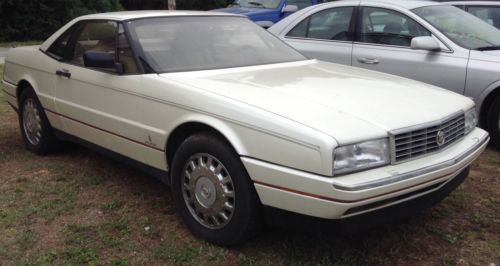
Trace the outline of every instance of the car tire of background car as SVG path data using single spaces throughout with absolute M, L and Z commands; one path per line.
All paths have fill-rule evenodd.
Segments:
M 172 193 L 177 209 L 190 230 L 196 235 L 211 243 L 224 246 L 230 246 L 239 244 L 253 237 L 259 230 L 261 226 L 261 205 L 253 185 L 239 157 L 229 144 L 216 134 L 205 132 L 188 137 L 181 145 L 174 156 L 171 173 L 172 181 Z
M 493 102 L 489 110 L 487 118 L 487 127 L 490 134 L 492 144 L 496 147 L 497 150 L 500 150 L 500 97 L 497 97 Z
M 21 133 L 27 149 L 37 154 L 42 155 L 55 151 L 59 146 L 59 142 L 54 134 L 53 130 L 37 97 L 34 90 L 30 87 L 24 89 L 20 96 L 19 105 L 19 122 Z

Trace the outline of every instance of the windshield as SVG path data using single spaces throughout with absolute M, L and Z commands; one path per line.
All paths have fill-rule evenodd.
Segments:
M 281 1 L 279 0 L 235 0 L 232 5 L 235 6 L 247 7 L 254 8 L 262 8 L 273 9 L 278 8 L 279 5 Z
M 145 58 L 141 58 L 153 71 L 158 73 L 216 69 L 297 61 L 306 60 L 304 56 L 246 18 L 232 17 L 170 17 L 143 19 L 129 22 L 129 27 L 132 39 L 138 43 Z
M 458 8 L 451 6 L 428 6 L 419 8 L 413 10 L 413 12 L 427 21 L 458 45 L 468 49 L 484 50 L 493 49 L 500 49 L 500 31 L 482 20 Z

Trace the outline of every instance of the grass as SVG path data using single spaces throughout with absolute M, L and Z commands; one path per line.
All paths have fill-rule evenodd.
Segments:
M 4 96 L 3 87 L 3 83 L 4 65 L 2 64 L 0 64 L 0 115 L 5 112 L 9 112 L 11 110 L 7 109 L 9 108 L 5 101 Z M 3 157 L 0 157 L 0 162 L 2 158 Z
M 266 228 L 257 238 L 242 246 L 229 249 L 214 246 L 192 236 L 186 228 L 175 210 L 169 189 L 145 174 L 80 147 L 72 146 L 57 154 L 39 157 L 26 151 L 21 140 L 15 112 L 6 104 L 0 90 L 0 153 L 0 264 L 72 265 L 89 264 L 130 265 L 142 264 L 169 265 L 220 265 L 355 265 L 374 264 L 445 265 L 468 264 L 477 265 L 500 264 L 500 153 L 489 148 L 472 166 L 470 175 L 463 185 L 437 206 L 411 219 L 382 227 L 375 228 L 360 234 L 344 236 L 326 234 L 322 236 L 276 227 Z
M 177 245 L 173 243 L 161 243 L 155 247 L 153 249 L 152 253 L 154 257 L 164 261 L 170 261 L 177 264 L 180 263 L 187 263 L 194 260 L 196 255 L 196 251 L 189 243 L 185 243 L 179 242 L 181 243 Z
M 21 41 L 19 42 L 0 42 L 0 47 L 3 48 L 7 48 L 23 46 L 38 45 L 39 45 L 44 41 Z

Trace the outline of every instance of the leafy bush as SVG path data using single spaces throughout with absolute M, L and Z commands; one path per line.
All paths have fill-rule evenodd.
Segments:
M 85 14 L 121 10 L 122 8 L 119 0 L 61 0 L 57 1 L 53 0 L 2 0 L 0 3 L 0 26 L 0 42 L 9 41 L 44 40 L 59 28 L 72 19 Z
M 0 0 L 0 42 L 38 40 L 44 40 L 64 24 L 76 17 L 87 14 L 114 11 L 126 9 L 129 10 L 167 9 L 168 0 Z M 208 10 L 216 8 L 225 7 L 235 0 L 177 0 L 177 9 L 188 10 Z

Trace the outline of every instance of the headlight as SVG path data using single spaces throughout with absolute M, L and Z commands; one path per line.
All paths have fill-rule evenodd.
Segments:
M 390 163 L 390 147 L 388 139 L 380 139 L 339 147 L 334 151 L 334 175 L 338 175 L 381 166 L 386 165 Z
M 477 123 L 477 118 L 476 109 L 474 108 L 471 109 L 465 112 L 465 124 L 464 128 L 465 134 L 467 134 L 473 130 L 476 127 Z

